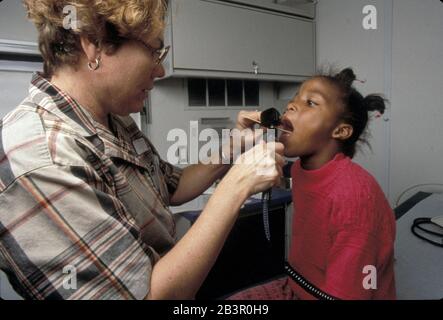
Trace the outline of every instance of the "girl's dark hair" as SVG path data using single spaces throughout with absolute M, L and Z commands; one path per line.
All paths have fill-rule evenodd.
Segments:
M 382 115 L 385 111 L 386 107 L 385 102 L 386 101 L 381 95 L 375 94 L 371 94 L 365 97 L 358 91 L 353 86 L 354 81 L 357 79 L 356 76 L 351 68 L 347 68 L 336 74 L 320 75 L 320 77 L 326 79 L 340 90 L 340 97 L 343 107 L 342 120 L 353 127 L 353 133 L 350 138 L 342 142 L 342 152 L 347 156 L 351 158 L 355 156 L 357 149 L 357 145 L 359 142 L 370 146 L 367 139 L 368 135 L 367 129 L 369 120 L 370 119 L 369 114 L 371 112 L 377 111 Z

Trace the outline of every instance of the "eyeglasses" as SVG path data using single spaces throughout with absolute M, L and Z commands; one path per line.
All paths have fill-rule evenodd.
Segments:
M 161 64 L 165 59 L 170 49 L 170 46 L 166 46 L 166 48 L 162 42 L 161 48 L 157 49 L 153 48 L 153 47 L 146 43 L 142 40 L 138 39 L 135 40 L 137 41 L 144 45 L 150 52 L 154 59 L 154 63 L 157 65 Z

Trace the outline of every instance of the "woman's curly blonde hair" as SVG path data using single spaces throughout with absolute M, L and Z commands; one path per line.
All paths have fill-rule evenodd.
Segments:
M 118 0 L 23 0 L 28 13 L 28 18 L 33 21 L 37 28 L 39 35 L 39 46 L 44 62 L 44 75 L 48 77 L 52 76 L 56 69 L 64 64 L 74 66 L 78 63 L 82 50 L 80 42 L 80 36 L 86 36 L 91 41 L 111 52 L 117 49 L 125 40 L 145 38 L 150 39 L 158 36 L 164 29 L 165 23 L 164 19 L 167 5 L 166 0 L 128 0 L 124 1 Z M 74 11 L 77 21 L 70 21 L 68 15 Z

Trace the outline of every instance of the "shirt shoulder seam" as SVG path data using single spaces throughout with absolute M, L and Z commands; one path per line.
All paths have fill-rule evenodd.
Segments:
M 9 188 L 17 182 L 22 177 L 45 168 L 54 167 L 88 167 L 85 165 L 69 165 L 54 163 L 49 163 L 51 164 L 47 164 L 34 168 L 23 173 L 14 178 L 1 192 L 0 190 L 0 196 L 7 192 Z

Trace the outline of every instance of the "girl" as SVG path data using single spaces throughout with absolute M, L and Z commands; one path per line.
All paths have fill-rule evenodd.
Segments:
M 281 135 L 280 141 L 285 145 L 285 157 L 300 157 L 292 168 L 294 212 L 288 270 L 295 270 L 314 286 L 331 296 L 340 299 L 395 299 L 394 262 L 395 217 L 377 181 L 364 169 L 352 161 L 359 142 L 367 143 L 365 138 L 370 112 L 377 111 L 382 114 L 385 110 L 384 99 L 377 95 L 362 96 L 352 85 L 356 78 L 354 72 L 348 68 L 335 75 L 316 76 L 304 83 L 294 98 L 288 105 L 282 120 L 282 127 L 292 133 Z M 303 288 L 291 277 L 287 277 L 240 293 L 230 299 L 314 299 L 320 297 Z

